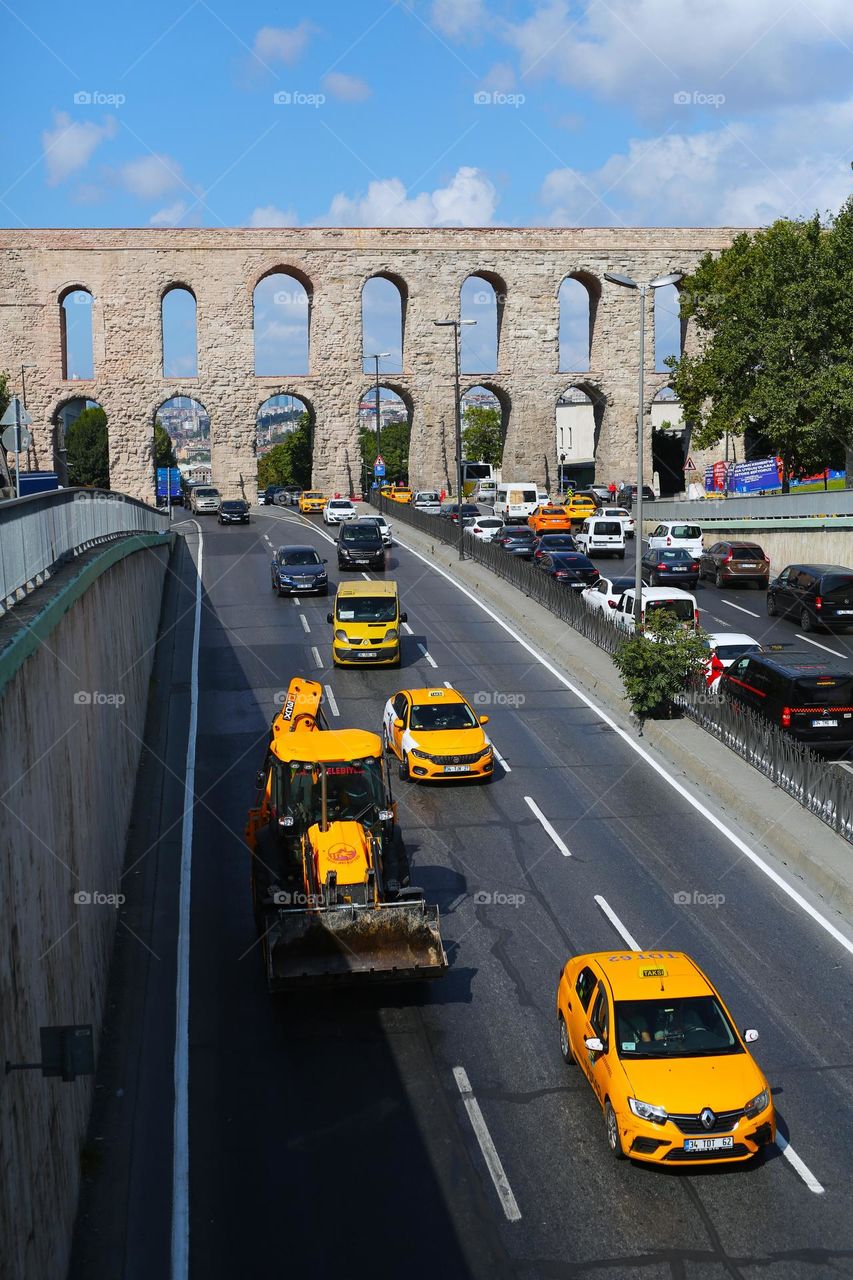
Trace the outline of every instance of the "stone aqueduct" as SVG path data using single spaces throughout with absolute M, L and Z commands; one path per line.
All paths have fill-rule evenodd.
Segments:
M 361 290 L 370 276 L 386 275 L 402 290 L 404 324 L 403 373 L 382 380 L 408 403 L 412 421 L 410 473 L 419 485 L 445 484 L 453 469 L 454 392 L 450 331 L 434 327 L 433 319 L 458 317 L 461 285 L 471 274 L 487 278 L 500 296 L 498 373 L 464 375 L 462 387 L 485 383 L 504 404 L 507 428 L 503 471 L 543 481 L 555 463 L 554 413 L 558 398 L 572 383 L 586 390 L 598 404 L 597 477 L 607 480 L 630 473 L 634 464 L 638 338 L 637 295 L 603 281 L 607 270 L 646 280 L 673 270 L 690 272 L 704 252 L 722 250 L 737 233 L 731 229 L 396 229 L 282 229 L 9 230 L 0 232 L 0 365 L 20 392 L 21 365 L 34 365 L 26 373 L 27 407 L 33 419 L 35 466 L 54 467 L 55 416 L 64 403 L 79 396 L 99 401 L 109 416 L 111 487 L 150 500 L 153 495 L 153 417 L 170 396 L 189 395 L 202 403 L 210 418 L 212 477 L 224 495 L 254 497 L 256 489 L 256 412 L 273 394 L 295 394 L 308 404 L 314 426 L 313 483 L 326 491 L 349 492 L 360 481 L 357 406 L 363 388 Z M 310 298 L 310 372 L 297 377 L 263 377 L 254 374 L 253 291 L 260 278 L 281 269 L 303 282 Z M 174 285 L 191 289 L 197 304 L 198 377 L 162 377 L 161 299 Z M 558 369 L 558 291 L 567 275 L 581 280 L 591 297 L 590 369 L 576 376 Z M 86 382 L 63 380 L 61 301 L 73 289 L 86 289 L 93 297 L 94 378 Z M 653 343 L 647 342 L 648 405 L 667 377 L 654 371 Z

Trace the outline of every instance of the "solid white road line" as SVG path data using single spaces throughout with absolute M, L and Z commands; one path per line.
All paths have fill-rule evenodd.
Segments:
M 721 598 L 720 602 L 725 604 L 729 607 L 757 618 L 761 616 L 757 613 L 742 606 L 735 604 L 727 599 Z
M 552 825 L 533 799 L 528 796 L 524 797 L 526 803 L 560 851 L 567 857 L 571 856 L 570 851 L 560 837 Z
M 630 950 L 641 951 L 642 949 L 639 944 L 622 922 L 603 897 L 599 895 L 594 895 L 594 900 L 615 929 L 626 943 Z
M 418 643 L 418 647 L 425 659 L 432 667 L 437 669 L 437 664 L 424 645 Z
M 365 580 L 369 581 L 371 580 L 369 575 L 366 571 L 365 573 L 363 570 L 361 575 Z
M 311 630 L 309 622 L 304 614 L 300 614 L 300 618 L 303 628 L 306 633 L 310 633 Z
M 330 686 L 327 683 L 324 687 L 328 703 L 333 716 L 338 717 L 340 713 L 334 694 Z
M 413 635 L 413 631 L 408 622 L 403 622 L 402 627 L 406 634 Z
M 312 647 L 311 650 L 312 656 L 318 669 L 323 669 L 324 664 L 320 654 L 316 647 Z
M 508 773 L 512 771 L 511 768 L 500 753 L 493 742 L 491 743 L 494 756 L 496 757 L 505 772 Z
M 843 658 L 849 656 L 845 654 L 820 643 L 801 633 L 796 633 L 798 638 L 836 656 Z
M 777 1131 L 776 1144 L 797 1173 L 809 1189 L 815 1194 L 824 1194 L 824 1188 L 811 1172 L 783 1135 Z
M 567 689 L 615 732 L 628 747 L 639 756 L 677 793 L 813 920 L 851 955 L 853 955 L 853 940 L 832 924 L 830 920 L 814 907 L 790 884 L 704 804 L 670 774 L 605 711 L 514 630 L 509 624 L 448 573 L 409 545 L 401 542 L 401 546 L 450 583 L 488 616 Z
M 453 1074 L 467 1113 L 506 1217 L 511 1222 L 520 1221 L 521 1213 L 478 1103 L 472 1091 L 469 1079 L 464 1068 L 458 1066 L 453 1068 Z
M 451 682 L 445 680 L 444 682 L 443 682 L 446 688 L 451 689 L 452 689 L 453 686 L 452 686 Z
M 323 528 L 317 525 L 300 514 L 292 516 L 282 516 L 272 512 L 266 513 L 272 518 L 280 522 L 294 523 L 299 525 L 304 528 L 306 526 L 318 534 L 331 544 L 336 546 L 336 540 L 325 532 Z
M 173 1142 L 172 1165 L 171 1280 L 186 1280 L 189 1273 L 189 1114 L 188 1110 L 189 1068 L 188 1045 L 189 1027 L 190 930 L 191 861 L 192 855 L 197 731 L 198 727 L 199 667 L 203 557 L 203 537 L 200 525 L 195 522 L 199 537 L 190 678 L 190 709 L 184 783 L 176 967 L 176 1012 L 175 1019 Z

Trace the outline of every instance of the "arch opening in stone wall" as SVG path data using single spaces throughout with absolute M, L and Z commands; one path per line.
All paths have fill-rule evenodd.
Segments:
M 212 482 L 211 463 L 210 421 L 206 408 L 200 401 L 188 396 L 176 396 L 163 401 L 153 414 L 152 431 L 154 435 L 154 465 L 157 466 L 157 452 L 158 426 L 171 443 L 177 467 L 185 484 Z
M 586 373 L 590 368 L 596 315 L 601 292 L 600 282 L 589 273 L 579 271 L 566 276 L 561 283 L 558 293 L 559 327 L 559 372 Z
M 569 488 L 585 488 L 596 481 L 596 460 L 606 401 L 599 388 L 589 382 L 575 382 L 566 387 L 557 400 L 555 416 L 555 442 L 557 487 L 562 492 Z M 607 476 L 597 478 L 606 483 L 620 478 Z
M 689 449 L 690 432 L 684 421 L 681 403 L 672 387 L 667 385 L 658 390 L 652 399 L 649 416 L 651 428 L 652 459 L 655 487 L 661 497 L 669 497 L 686 489 L 685 466 Z
M 383 459 L 386 467 L 384 483 L 407 483 L 409 479 L 409 454 L 414 407 L 412 397 L 405 388 L 393 383 L 379 383 L 379 430 L 377 434 L 376 383 L 364 387 L 358 405 L 358 432 L 361 475 L 353 474 L 350 482 L 354 485 L 360 479 L 363 493 L 368 490 L 374 478 L 374 463 L 378 453 Z
M 310 331 L 313 288 L 307 276 L 293 268 L 273 268 L 259 279 L 253 291 L 253 324 L 255 375 L 269 377 L 307 374 L 310 370 Z
M 88 442 L 75 442 L 75 425 L 85 412 L 91 410 L 103 410 L 103 406 L 96 400 L 83 396 L 72 396 L 59 401 L 51 415 L 51 425 L 53 464 L 61 486 L 84 484 L 108 489 L 110 485 L 109 450 L 109 424 L 107 419 L 103 438 L 99 441 L 90 437 Z M 85 454 L 89 460 L 85 463 L 85 470 L 81 469 L 81 454 Z
M 503 279 L 494 273 L 478 271 L 465 279 L 460 290 L 460 320 L 475 321 L 473 325 L 464 324 L 460 331 L 460 368 L 463 373 L 495 373 L 499 370 L 501 328 L 507 296 L 507 287 Z
M 314 443 L 315 414 L 313 404 L 304 397 L 287 392 L 279 392 L 269 397 L 258 406 L 256 413 L 256 449 L 259 490 L 277 484 L 309 488 L 312 482 L 312 459 Z
M 194 378 L 198 376 L 197 326 L 197 306 L 195 293 L 183 284 L 172 284 L 165 289 L 161 298 L 161 335 L 162 377 L 167 378 Z
M 460 399 L 460 409 L 462 429 L 462 461 L 472 464 L 482 463 L 492 467 L 495 474 L 501 472 L 505 445 L 510 423 L 511 407 L 510 397 L 504 389 L 486 382 L 469 386 L 463 389 Z M 470 467 L 466 469 L 469 479 L 488 478 L 487 474 L 479 475 Z M 455 450 L 451 450 L 449 469 L 452 478 L 455 474 Z
M 93 294 L 83 286 L 72 286 L 65 289 L 59 298 L 61 343 L 62 377 L 63 381 L 92 381 L 94 376 L 93 315 Z
M 671 370 L 666 361 L 672 358 L 677 360 L 681 357 L 685 335 L 681 312 L 680 293 L 677 285 L 669 284 L 650 291 L 654 300 L 654 350 L 655 372 L 666 373 Z
M 379 374 L 400 374 L 403 370 L 404 360 L 405 327 L 408 290 L 404 279 L 391 273 L 377 272 L 364 282 L 361 294 L 363 373 L 375 376 L 376 368 L 375 355 L 380 355 Z

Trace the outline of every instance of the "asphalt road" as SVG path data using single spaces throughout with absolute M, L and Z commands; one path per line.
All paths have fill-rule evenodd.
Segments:
M 346 1277 L 510 1277 L 533 1280 L 580 1276 L 768 1280 L 853 1276 L 853 1059 L 850 1042 L 852 955 L 749 861 L 634 750 L 473 601 L 407 549 L 394 547 L 385 576 L 397 579 L 409 621 L 401 670 L 332 670 L 326 598 L 278 599 L 269 588 L 270 549 L 284 542 L 311 542 L 336 565 L 320 522 L 277 509 L 253 514 L 251 527 L 224 527 L 201 517 L 204 550 L 189 987 L 189 1274 L 194 1280 L 286 1274 Z M 248 855 L 242 832 L 276 699 L 294 673 L 318 678 L 333 692 L 338 724 L 378 730 L 384 701 L 399 688 L 449 681 L 490 714 L 489 732 L 505 764 L 491 784 L 394 785 L 402 830 L 418 882 L 439 906 L 451 970 L 436 984 L 272 1001 L 267 995 L 251 910 Z M 598 1104 L 579 1073 L 561 1060 L 554 1010 L 557 971 L 569 954 L 624 946 L 600 899 L 642 946 L 687 950 L 719 985 L 740 1026 L 760 1028 L 756 1055 L 772 1086 L 787 1154 L 775 1148 L 753 1168 L 659 1170 L 612 1160 Z M 129 1237 L 139 1248 L 122 1277 L 166 1274 L 143 1241 L 166 1242 L 171 1159 L 162 1139 L 171 1119 L 172 1090 L 148 1086 L 137 1101 L 132 1140 L 139 1169 L 161 1168 L 161 1186 L 129 1198 Z M 166 1003 L 146 1009 L 140 1028 L 169 1051 L 173 1012 Z M 164 877 L 155 909 L 168 922 L 176 913 L 174 875 Z M 492 1143 L 506 1180 L 494 1182 L 480 1141 Z M 186 660 L 172 697 L 185 705 Z M 552 825 L 562 849 L 540 822 L 528 799 Z M 702 591 L 721 610 L 721 592 Z M 751 608 L 759 594 L 736 593 Z

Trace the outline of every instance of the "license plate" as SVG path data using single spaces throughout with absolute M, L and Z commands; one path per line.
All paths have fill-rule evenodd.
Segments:
M 677 573 L 683 573 L 687 571 L 685 566 L 676 566 L 670 571 Z
M 355 564 L 364 565 L 368 564 L 370 562 L 366 559 L 356 559 L 354 562 Z
M 853 609 L 837 609 L 837 615 L 853 615 Z
M 684 1151 L 693 1151 L 702 1152 L 709 1151 L 724 1150 L 732 1148 L 734 1144 L 734 1139 L 732 1135 L 727 1137 L 688 1139 L 684 1141 Z
M 469 772 L 469 767 L 464 765 L 451 765 L 443 767 L 446 773 L 462 773 Z
M 365 658 L 374 658 L 378 656 L 378 651 L 372 650 L 365 651 L 361 651 L 359 656 Z
M 821 728 L 838 727 L 838 719 L 822 719 L 820 720 L 812 720 L 812 728 Z

